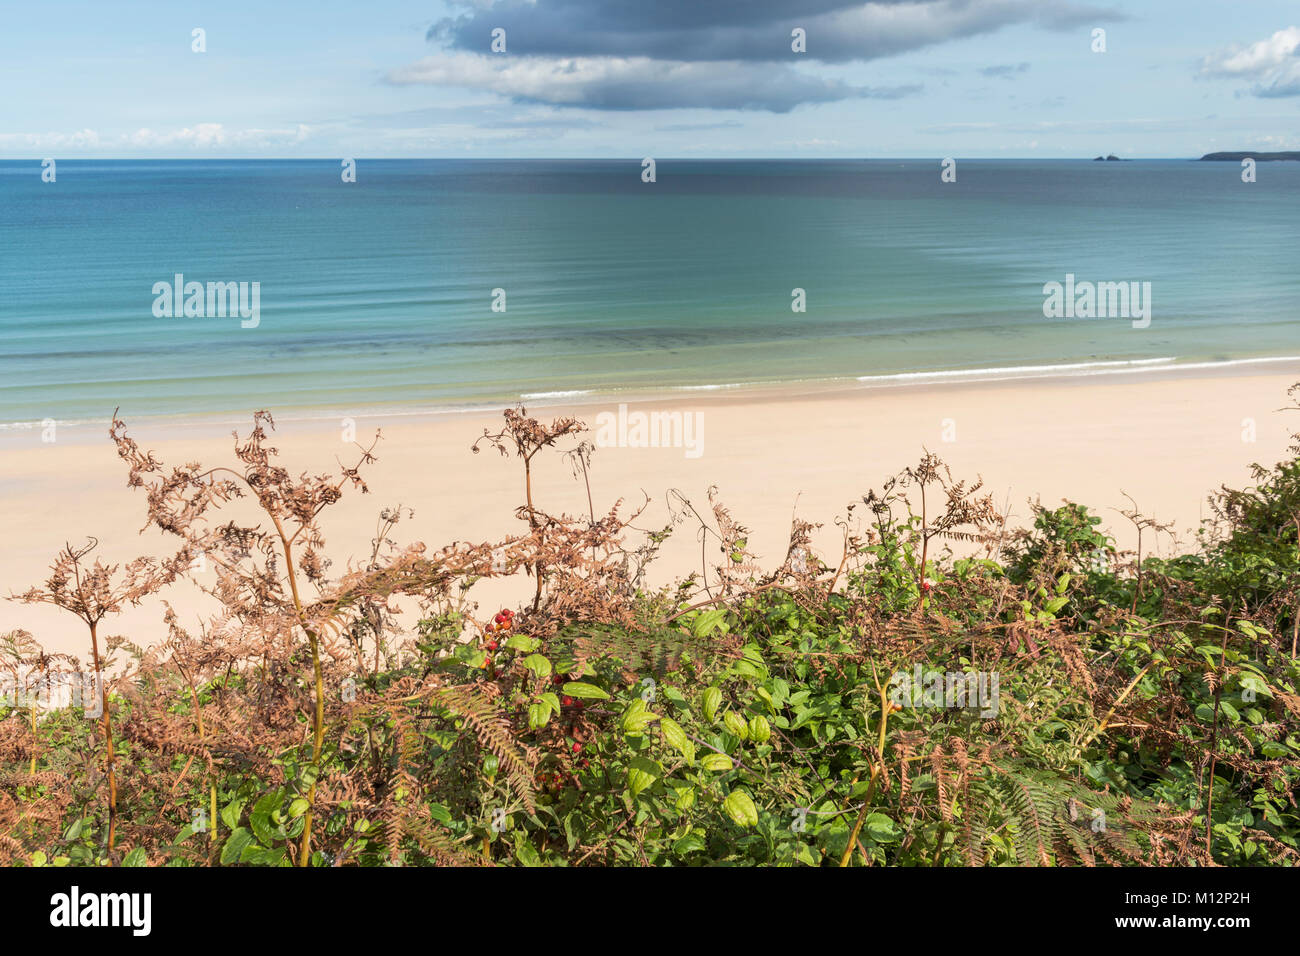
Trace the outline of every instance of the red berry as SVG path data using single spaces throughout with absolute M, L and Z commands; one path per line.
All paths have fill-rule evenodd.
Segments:
M 572 746 L 572 753 L 576 754 L 582 751 L 582 744 L 575 742 Z
M 507 618 L 512 618 L 515 616 L 513 611 L 509 609 L 503 609 L 502 614 Z
M 506 617 L 504 613 L 498 613 L 494 619 L 495 623 L 499 625 L 504 623 L 506 621 Z
M 562 676 L 558 674 L 555 674 L 552 679 L 553 685 L 561 685 L 564 681 Z
M 567 707 L 572 706 L 574 702 L 572 698 L 568 696 L 564 696 L 562 699 L 562 706 Z

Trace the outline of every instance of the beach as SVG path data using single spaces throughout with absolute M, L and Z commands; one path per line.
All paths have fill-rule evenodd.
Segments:
M 748 542 L 766 568 L 784 561 L 792 517 L 822 523 L 814 542 L 823 561 L 839 562 L 842 532 L 835 522 L 852 502 L 930 450 L 947 462 L 956 478 L 980 478 L 1016 527 L 1030 523 L 1032 498 L 1054 507 L 1065 498 L 1088 505 L 1123 548 L 1136 544 L 1132 528 L 1117 509 L 1130 507 L 1126 492 L 1144 513 L 1174 524 L 1185 547 L 1208 510 L 1204 500 L 1217 486 L 1249 484 L 1249 463 L 1280 460 L 1300 417 L 1282 412 L 1288 387 L 1300 380 L 1300 361 L 1220 368 L 1130 370 L 1123 374 L 892 385 L 840 384 L 584 398 L 581 404 L 533 406 L 537 418 L 575 415 L 615 445 L 595 448 L 590 475 L 595 510 L 601 514 L 621 498 L 626 510 L 652 499 L 636 527 L 657 530 L 670 521 L 666 492 L 674 488 L 707 516 L 709 487 L 751 533 Z M 348 493 L 322 520 L 334 573 L 369 554 L 379 509 L 400 504 L 416 512 L 393 533 L 400 544 L 495 540 L 523 529 L 513 510 L 523 501 L 523 468 L 492 450 L 472 453 L 473 440 L 501 423 L 499 412 L 413 412 L 354 417 L 357 442 L 382 429 L 376 462 L 365 473 L 371 494 Z M 126 487 L 126 471 L 102 425 L 68 425 L 46 443 L 39 428 L 1 436 L 0 521 L 6 543 L 0 555 L 0 594 L 21 591 L 44 580 L 49 562 L 64 544 L 96 537 L 104 561 L 121 564 L 141 554 L 164 554 L 168 542 L 155 532 L 139 533 L 146 513 L 143 492 Z M 232 463 L 229 421 L 128 420 L 129 434 L 165 462 Z M 327 472 L 357 457 L 342 420 L 296 418 L 285 413 L 272 441 L 290 471 Z M 194 587 L 180 583 L 103 625 L 100 632 L 148 645 L 165 637 L 162 600 L 170 603 L 189 626 L 201 619 L 205 601 Z M 0 606 L 0 633 L 24 627 L 51 651 L 84 652 L 85 629 L 66 611 L 7 602 Z M 533 490 L 540 508 L 579 516 L 588 514 L 586 486 L 558 451 L 538 457 Z M 650 584 L 664 584 L 700 567 L 700 546 L 693 526 L 683 523 L 650 574 Z M 677 413 L 695 426 L 676 447 L 637 447 L 636 413 Z M 523 574 L 512 579 L 483 582 L 472 591 L 484 616 L 531 593 Z M 1143 551 L 1168 554 L 1176 545 L 1147 534 Z
M 334 573 L 369 555 L 379 510 L 401 504 L 417 513 L 394 530 L 399 543 L 497 540 L 520 531 L 521 465 L 469 446 L 520 398 L 541 418 L 572 414 L 592 426 L 591 500 L 598 515 L 622 498 L 628 511 L 651 499 L 636 527 L 658 530 L 670 522 L 670 488 L 707 516 L 709 487 L 752 532 L 748 541 L 767 568 L 782 562 L 792 517 L 822 523 L 815 540 L 824 561 L 839 562 L 846 507 L 930 450 L 985 489 L 1018 525 L 1031 520 L 1030 499 L 1087 503 L 1124 548 L 1134 543 L 1126 499 L 1189 539 L 1213 488 L 1247 482 L 1250 461 L 1276 462 L 1286 449 L 1286 388 L 1300 379 L 1293 204 L 1300 168 L 1281 163 L 1248 189 L 1214 165 L 1151 159 L 1122 165 L 1046 159 L 964 161 L 961 180 L 945 184 L 931 160 L 664 160 L 655 184 L 642 183 L 636 160 L 367 160 L 357 183 L 344 183 L 329 160 L 66 161 L 53 185 L 20 162 L 3 162 L 6 309 L 0 310 L 0 595 L 39 584 L 58 549 L 94 537 L 109 564 L 176 547 L 142 527 L 146 510 L 106 434 L 115 407 L 134 438 L 167 462 L 231 463 L 231 429 L 247 433 L 254 410 L 272 410 L 284 464 L 295 472 L 335 471 L 377 427 L 384 431 L 365 497 L 351 492 L 322 519 Z M 100 628 L 144 644 L 160 639 L 163 599 L 192 627 L 204 612 L 194 587 L 175 586 Z M 25 627 L 55 651 L 83 647 L 82 626 L 58 609 L 0 603 L 0 632 Z M 586 516 L 587 489 L 559 452 L 538 458 L 535 490 L 541 508 Z M 1140 315 L 1054 309 L 1051 289 L 1142 289 Z M 650 570 L 656 586 L 700 569 L 698 529 L 683 523 Z M 523 600 L 531 584 L 524 577 L 475 585 L 481 615 Z

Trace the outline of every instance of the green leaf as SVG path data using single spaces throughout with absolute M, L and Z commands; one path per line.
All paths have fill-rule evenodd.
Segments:
M 222 865 L 228 865 L 239 861 L 242 851 L 253 842 L 253 833 L 242 827 L 238 827 L 231 834 L 224 846 L 220 857 Z
M 701 759 L 701 766 L 706 770 L 717 772 L 721 772 L 730 771 L 735 766 L 732 758 L 724 754 L 716 753 L 710 753 Z
M 755 826 L 758 821 L 758 812 L 750 796 L 745 791 L 737 789 L 731 792 L 723 803 L 724 809 L 734 822 L 741 826 Z
M 552 672 L 552 664 L 547 658 L 540 654 L 533 653 L 523 659 L 522 663 L 529 671 L 542 678 L 548 677 Z
M 541 858 L 537 850 L 528 842 L 527 837 L 523 830 L 517 830 L 514 835 L 515 845 L 515 855 L 521 865 L 531 868 L 539 867 L 543 865 Z
M 1267 683 L 1258 677 L 1251 675 L 1242 675 L 1240 678 L 1240 684 L 1243 690 L 1250 690 L 1258 696 L 1262 696 L 1273 697 L 1272 692 Z
M 688 761 L 693 760 L 694 750 L 692 742 L 678 723 L 671 718 L 665 717 L 660 720 L 660 729 L 667 742 L 687 757 Z
M 529 705 L 528 710 L 528 725 L 530 729 L 535 730 L 545 726 L 549 720 L 551 713 L 551 707 L 546 703 L 539 702 Z
M 871 813 L 865 821 L 865 828 L 871 839 L 879 843 L 886 843 L 894 841 L 901 835 L 901 831 L 890 817 L 881 813 Z
M 700 613 L 692 623 L 692 632 L 695 637 L 700 638 L 705 637 L 723 625 L 727 612 L 726 608 L 715 608 Z
M 628 789 L 634 797 L 651 785 L 662 773 L 660 765 L 653 761 L 643 757 L 637 757 L 630 760 L 628 775 Z
M 649 711 L 644 700 L 636 697 L 632 702 L 621 718 L 620 726 L 625 734 L 633 736 L 641 734 L 647 725 L 655 720 L 659 719 L 658 715 Z
M 703 693 L 702 698 L 704 713 L 707 720 L 711 722 L 715 719 L 722 700 L 722 695 L 720 690 L 716 687 L 709 687 Z
M 251 829 L 260 843 L 270 846 L 285 838 L 285 832 L 282 826 L 276 825 L 272 820 L 272 814 L 278 811 L 284 797 L 283 793 L 277 791 L 265 795 L 257 801 L 249 816 Z
M 744 718 L 739 714 L 733 711 L 728 711 L 724 716 L 724 723 L 727 729 L 732 735 L 737 737 L 742 740 L 748 738 L 748 725 Z
M 605 691 L 594 685 L 583 682 L 566 682 L 562 688 L 563 694 L 571 697 L 585 699 L 609 699 L 610 695 Z
M 222 809 L 220 813 L 221 819 L 228 830 L 235 830 L 239 825 L 239 820 L 242 815 L 243 801 L 233 801 Z
M 748 735 L 750 739 L 758 743 L 764 743 L 770 738 L 771 734 L 770 726 L 765 717 L 759 715 L 751 718 L 748 724 Z
M 692 831 L 683 836 L 673 843 L 673 852 L 680 856 L 684 856 L 694 852 L 698 852 L 705 849 L 706 844 L 702 836 Z
M 147 854 L 143 847 L 135 847 L 126 854 L 122 861 L 122 866 L 135 868 L 147 866 Z
M 287 857 L 285 849 L 273 849 L 255 845 L 250 845 L 244 849 L 240 856 L 240 862 L 258 866 L 273 867 L 287 865 Z

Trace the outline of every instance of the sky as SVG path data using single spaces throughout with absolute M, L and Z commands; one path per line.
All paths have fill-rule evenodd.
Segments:
M 89 0 L 0 6 L 0 159 L 328 157 L 1094 157 L 1189 157 L 1215 150 L 1300 150 L 1300 3 L 1276 0 L 887 0 L 866 4 L 849 0 L 299 0 Z M 504 52 L 491 49 L 497 29 L 504 31 Z M 804 52 L 795 52 L 794 30 L 803 30 Z

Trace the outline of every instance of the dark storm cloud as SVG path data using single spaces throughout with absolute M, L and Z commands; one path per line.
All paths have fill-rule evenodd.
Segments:
M 494 28 L 505 28 L 511 54 L 550 56 L 638 56 L 681 61 L 732 60 L 762 61 L 791 58 L 791 29 L 801 27 L 807 31 L 807 57 L 825 62 L 865 61 L 1022 23 L 1062 29 L 1124 18 L 1112 10 L 1061 0 L 889 0 L 867 4 L 845 0 L 595 0 L 506 0 L 487 6 L 477 5 L 463 15 L 436 22 L 428 32 L 429 40 L 460 51 L 487 52 Z

